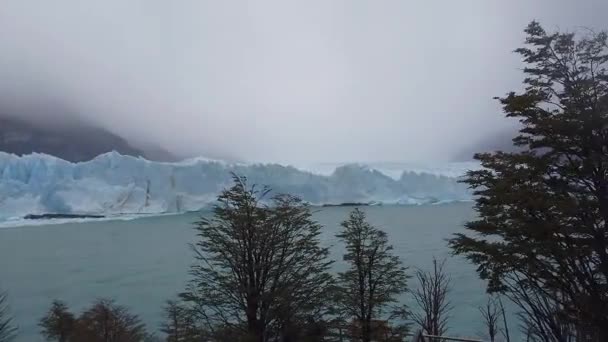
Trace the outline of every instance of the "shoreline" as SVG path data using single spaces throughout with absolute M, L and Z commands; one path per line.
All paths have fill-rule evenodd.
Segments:
M 109 214 L 104 215 L 96 214 L 40 214 L 32 214 L 16 218 L 9 218 L 5 220 L 0 220 L 0 230 L 8 229 L 34 227 L 52 225 L 86 223 L 116 221 L 126 221 L 156 217 L 184 215 L 195 213 L 199 213 L 210 209 L 211 208 L 202 208 L 197 210 L 182 212 L 148 213 L 131 213 Z M 393 203 L 350 203 L 310 205 L 315 210 L 321 209 L 344 208 L 367 207 L 408 207 L 449 205 L 463 203 L 469 203 L 474 202 L 471 200 L 453 200 L 449 201 L 442 201 L 422 203 L 407 204 Z M 25 217 L 33 215 L 37 217 L 52 216 L 75 216 L 71 218 L 38 218 L 34 219 Z

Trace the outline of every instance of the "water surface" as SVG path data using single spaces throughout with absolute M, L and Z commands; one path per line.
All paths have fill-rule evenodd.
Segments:
M 62 299 L 77 313 L 97 298 L 114 298 L 118 303 L 129 307 L 142 318 L 149 328 L 157 329 L 162 320 L 162 308 L 164 301 L 175 297 L 188 279 L 188 268 L 193 259 L 188 244 L 194 241 L 195 235 L 192 224 L 199 214 L 151 217 L 127 221 L 106 221 L 0 229 L 0 288 L 8 291 L 11 308 L 20 332 L 18 341 L 41 341 L 37 323 L 53 299 Z M 450 322 L 450 334 L 472 336 L 481 334 L 483 328 L 478 309 L 486 300 L 484 285 L 477 277 L 472 266 L 461 258 L 451 258 L 445 242 L 452 234 L 463 230 L 463 223 L 475 217 L 470 203 L 454 203 L 441 205 L 364 207 L 370 221 L 387 232 L 396 252 L 407 266 L 426 268 L 430 267 L 433 255 L 439 258 L 449 257 L 447 267 L 452 277 L 454 286 L 451 297 L 454 308 Z M 343 246 L 333 237 L 352 208 L 333 207 L 316 209 L 315 218 L 324 225 L 323 242 L 332 248 L 332 258 L 338 261 L 335 267 L 339 269 Z M 416 286 L 412 278 L 411 287 Z

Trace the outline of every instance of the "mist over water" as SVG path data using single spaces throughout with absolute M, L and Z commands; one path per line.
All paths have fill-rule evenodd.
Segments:
M 601 0 L 571 1 L 429 1 L 425 2 L 305 1 L 224 2 L 210 1 L 137 1 L 111 0 L 102 2 L 5 0 L 0 5 L 0 115 L 12 115 L 61 125 L 76 118 L 103 127 L 138 144 L 152 143 L 184 156 L 199 155 L 234 160 L 292 163 L 366 161 L 437 161 L 453 159 L 466 149 L 500 132 L 511 131 L 515 123 L 503 119 L 494 97 L 519 87 L 521 78 L 519 59 L 511 51 L 522 43 L 524 26 L 534 18 L 550 29 L 576 30 L 583 26 L 604 29 L 608 3 Z

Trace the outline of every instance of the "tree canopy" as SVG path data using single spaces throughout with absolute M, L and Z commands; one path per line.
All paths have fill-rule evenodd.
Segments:
M 386 233 L 368 223 L 364 212 L 356 208 L 342 224 L 343 229 L 337 236 L 346 244 L 346 252 L 343 257 L 348 266 L 347 270 L 338 274 L 338 307 L 340 312 L 344 317 L 353 321 L 354 338 L 366 342 L 373 340 L 387 340 L 402 338 L 408 327 L 404 323 L 407 311 L 404 305 L 399 305 L 399 295 L 407 291 L 407 278 L 406 270 L 398 256 L 393 253 L 393 248 L 388 242 L 388 238 Z
M 475 158 L 481 162 L 483 169 L 469 172 L 464 180 L 475 190 L 478 218 L 466 225 L 468 232 L 456 235 L 450 242 L 454 252 L 465 256 L 478 266 L 479 276 L 489 281 L 489 291 L 502 292 L 518 304 L 535 339 L 545 341 L 564 341 L 575 335 L 591 336 L 598 341 L 608 341 L 608 71 L 607 33 L 583 30 L 582 35 L 571 33 L 547 33 L 538 22 L 531 22 L 525 31 L 527 37 L 524 46 L 516 50 L 526 65 L 523 91 L 510 93 L 499 99 L 507 116 L 519 120 L 522 129 L 513 142 L 522 150 L 510 153 L 501 152 L 476 154 Z
M 211 218 L 202 217 L 196 227 L 199 240 L 192 246 L 195 253 L 196 262 L 191 269 L 192 279 L 182 297 L 195 311 L 208 330 L 236 333 L 239 339 L 259 342 L 292 339 L 305 331 L 307 323 L 320 319 L 328 305 L 329 287 L 334 279 L 327 271 L 332 262 L 328 260 L 328 249 L 320 244 L 320 225 L 312 219 L 311 209 L 297 197 L 280 194 L 270 197 L 268 188 L 258 189 L 255 185 L 248 187 L 246 178 L 234 176 L 234 185 L 220 194 Z

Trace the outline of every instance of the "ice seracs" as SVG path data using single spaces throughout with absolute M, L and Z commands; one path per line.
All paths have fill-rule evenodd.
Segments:
M 56 213 L 67 214 L 112 214 L 169 213 L 197 210 L 212 203 L 220 191 L 231 184 L 231 172 L 248 177 L 251 182 L 268 185 L 276 192 L 285 192 L 294 194 L 313 204 L 354 202 L 361 203 L 413 204 L 468 200 L 472 197 L 465 185 L 458 183 L 458 178 L 467 168 L 476 166 L 471 164 L 445 164 L 446 176 L 439 165 L 426 170 L 422 168 L 403 169 L 396 178 L 396 165 L 391 165 L 390 176 L 371 165 L 351 164 L 336 167 L 332 172 L 323 174 L 277 164 L 239 164 L 201 158 L 197 158 L 175 163 L 154 162 L 113 152 L 103 154 L 88 162 L 72 163 L 45 154 L 33 154 L 20 157 L 0 152 L 0 220 L 34 214 Z

